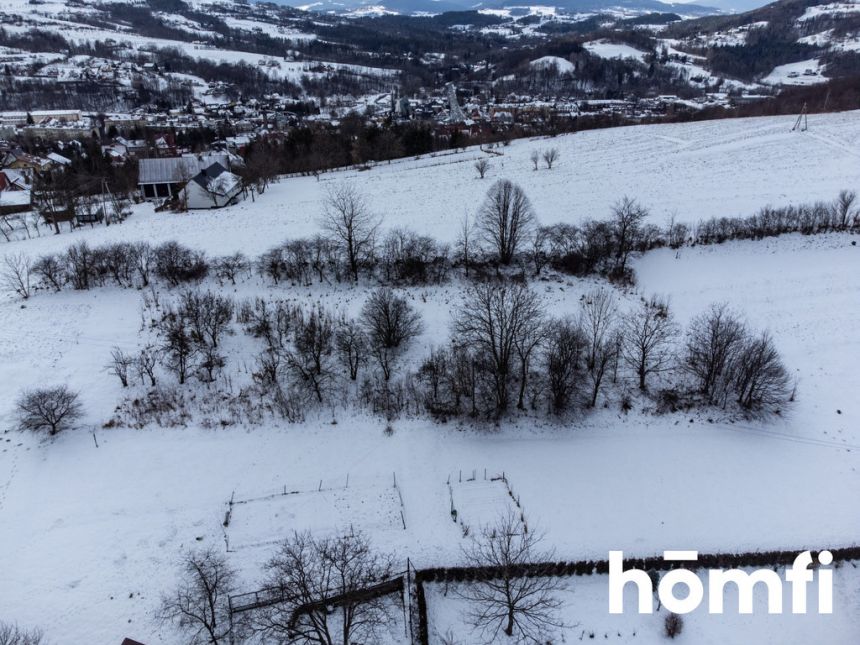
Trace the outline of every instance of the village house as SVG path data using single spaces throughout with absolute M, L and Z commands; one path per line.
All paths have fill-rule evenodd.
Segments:
M 190 180 L 182 190 L 180 194 L 180 199 L 187 209 L 198 209 L 219 208 L 234 202 L 242 192 L 242 180 L 219 163 L 215 162 L 201 171 Z
M 16 170 L 30 180 L 34 172 L 45 170 L 51 167 L 53 162 L 47 159 L 26 153 L 20 150 L 13 150 L 8 152 L 0 158 L 0 168 L 7 169 Z
M 22 173 L 17 170 L 11 169 L 0 170 L 0 191 L 21 191 L 29 189 L 29 183 L 27 177 Z
M 224 168 L 229 168 L 229 158 L 227 154 L 196 155 L 190 154 L 177 157 L 139 159 L 139 177 L 138 182 L 141 198 L 146 200 L 165 199 L 172 198 L 178 195 L 187 182 L 214 163 L 218 163 Z
M 9 215 L 29 211 L 31 208 L 31 201 L 30 186 L 24 174 L 19 171 L 10 169 L 0 170 L 0 216 Z

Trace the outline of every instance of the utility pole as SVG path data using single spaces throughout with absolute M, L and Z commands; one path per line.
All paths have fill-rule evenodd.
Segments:
M 808 129 L 807 112 L 808 108 L 806 102 L 804 102 L 801 112 L 798 116 L 796 122 L 790 132 L 801 131 L 805 131 Z

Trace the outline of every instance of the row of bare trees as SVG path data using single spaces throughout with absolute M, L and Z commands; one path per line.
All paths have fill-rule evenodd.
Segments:
M 274 555 L 264 565 L 264 578 L 259 584 L 275 602 L 252 612 L 229 616 L 228 597 L 238 591 L 237 576 L 225 557 L 212 549 L 186 553 L 181 560 L 179 584 L 162 598 L 159 617 L 179 630 L 188 645 L 253 642 L 294 643 L 325 645 L 375 642 L 385 626 L 393 617 L 389 601 L 363 592 L 394 574 L 392 558 L 373 549 L 368 537 L 360 533 L 333 537 L 315 537 L 309 533 L 296 533 L 281 543 Z
M 554 147 L 541 151 L 535 149 L 530 154 L 530 160 L 533 166 L 533 170 L 537 171 L 539 168 L 539 163 L 542 159 L 548 170 L 552 169 L 554 163 L 559 159 L 560 155 L 559 150 Z
M 40 628 L 25 628 L 15 624 L 0 621 L 0 645 L 41 645 L 46 642 L 43 632 Z
M 778 408 L 789 396 L 793 396 L 791 378 L 769 333 L 765 332 L 756 333 L 751 331 L 743 320 L 725 304 L 716 304 L 693 320 L 687 334 L 683 359 L 683 368 L 693 379 L 698 392 L 708 404 L 724 406 L 732 399 L 744 410 L 757 411 Z
M 59 291 L 67 286 L 80 291 L 110 284 L 124 288 L 148 287 L 155 276 L 169 286 L 175 287 L 187 282 L 199 281 L 210 272 L 210 264 L 203 253 L 192 250 L 175 242 L 168 242 L 153 246 L 146 242 L 117 242 L 99 246 L 91 246 L 84 240 L 70 246 L 62 253 L 48 253 L 33 259 L 23 253 L 5 255 L 2 275 L 6 289 L 28 299 L 36 289 Z M 218 279 L 236 276 L 241 269 L 241 259 L 236 266 L 236 255 L 213 262 Z
M 278 402 L 293 398 L 305 405 L 311 403 L 321 404 L 343 399 L 344 388 L 357 381 L 365 371 L 386 381 L 391 378 L 403 354 L 424 328 L 420 316 L 405 297 L 383 287 L 371 293 L 365 302 L 358 317 L 336 316 L 318 305 L 307 309 L 280 301 L 257 299 L 241 306 L 238 318 L 248 333 L 263 340 L 264 348 L 258 358 L 253 374 L 256 383 Z
M 842 190 L 834 201 L 828 203 L 821 201 L 810 204 L 803 204 L 781 207 L 764 207 L 755 214 L 747 217 L 727 217 L 713 218 L 700 223 L 689 234 L 694 242 L 704 244 L 716 244 L 735 239 L 759 239 L 789 233 L 813 234 L 826 232 L 855 230 L 860 224 L 860 212 L 855 191 Z
M 172 241 L 153 246 L 145 242 L 120 242 L 92 248 L 83 240 L 62 253 L 46 254 L 33 259 L 23 254 L 6 254 L 0 272 L 5 289 L 26 299 L 37 289 L 59 290 L 67 286 L 81 290 L 110 283 L 122 287 L 146 287 L 153 275 L 171 287 L 200 280 L 212 273 L 220 282 L 234 284 L 253 269 L 274 284 L 302 284 L 359 281 L 363 276 L 389 285 L 441 283 L 448 279 L 453 268 L 461 268 L 467 278 L 491 274 L 487 268 L 516 265 L 538 276 L 547 267 L 576 275 L 599 273 L 621 281 L 633 280 L 630 259 L 636 253 L 663 246 L 676 248 L 685 244 L 718 243 L 732 239 L 757 238 L 789 232 L 810 233 L 837 230 L 853 230 L 859 223 L 855 192 L 843 190 L 834 202 L 776 208 L 767 207 L 749 218 L 722 218 L 705 221 L 693 228 L 673 220 L 664 229 L 649 222 L 649 211 L 637 201 L 626 196 L 614 204 L 608 220 L 587 220 L 580 225 L 564 224 L 540 226 L 530 200 L 521 187 L 503 178 L 493 184 L 475 216 L 463 219 L 456 241 L 451 247 L 400 226 L 381 234 L 381 219 L 373 213 L 354 184 L 340 184 L 331 189 L 326 200 L 322 224 L 326 234 L 281 243 L 253 261 L 239 253 L 209 260 L 204 254 Z
M 392 557 L 375 549 L 367 536 L 361 533 L 321 538 L 308 533 L 296 533 L 284 540 L 263 567 L 262 594 L 272 602 L 250 611 L 230 615 L 229 597 L 238 592 L 238 576 L 225 557 L 212 549 L 186 552 L 181 558 L 178 585 L 162 597 L 159 618 L 178 629 L 188 645 L 212 645 L 249 642 L 293 643 L 299 645 L 355 645 L 383 640 L 383 631 L 395 620 L 394 603 L 385 593 L 373 593 L 376 587 L 402 573 L 396 570 Z M 552 561 L 555 553 L 542 547 L 543 533 L 528 526 L 519 515 L 508 513 L 489 524 L 463 546 L 463 561 L 466 566 L 495 573 L 458 587 L 455 594 L 467 602 L 467 618 L 483 642 L 498 642 L 504 635 L 516 642 L 537 642 L 552 637 L 563 625 L 559 613 L 562 604 L 558 596 L 561 584 L 557 577 L 524 575 L 529 564 Z
M 452 318 L 449 342 L 432 350 L 416 370 L 401 370 L 404 355 L 424 329 L 422 318 L 404 294 L 383 286 L 369 294 L 358 316 L 338 315 L 319 305 L 307 307 L 285 301 L 259 298 L 236 305 L 226 296 L 194 290 L 183 291 L 174 303 L 161 304 L 154 325 L 159 341 L 145 345 L 136 356 L 114 349 L 108 368 L 126 386 L 135 373 L 144 385 L 155 386 L 157 366 L 184 384 L 190 377 L 212 384 L 227 363 L 220 339 L 231 332 L 233 320 L 264 344 L 251 371 L 256 393 L 287 419 L 300 420 L 308 407 L 354 401 L 392 417 L 405 410 L 426 411 L 438 418 L 461 415 L 497 419 L 514 410 L 546 411 L 557 415 L 596 407 L 610 385 L 625 398 L 628 386 L 676 399 L 676 404 L 733 407 L 747 414 L 773 413 L 792 398 L 791 379 L 769 334 L 754 332 L 725 305 L 715 305 L 694 319 L 683 337 L 666 301 L 651 296 L 622 311 L 612 291 L 602 287 L 582 296 L 578 312 L 561 318 L 550 317 L 545 301 L 525 284 L 505 281 L 479 283 L 469 287 Z
M 658 377 L 669 375 L 660 382 L 687 394 L 691 405 L 736 405 L 747 414 L 777 411 L 792 395 L 789 375 L 768 333 L 754 334 L 724 305 L 716 305 L 693 321 L 681 347 L 680 331 L 666 302 L 657 298 L 646 299 L 622 313 L 611 292 L 602 288 L 584 296 L 578 315 L 559 319 L 550 318 L 540 297 L 524 285 L 483 283 L 470 288 L 453 321 L 449 345 L 432 351 L 417 373 L 426 410 L 439 417 L 462 414 L 493 417 L 503 416 L 515 404 L 518 409 L 540 409 L 543 401 L 552 413 L 560 414 L 573 407 L 593 408 L 606 385 L 629 375 L 640 391 L 648 391 Z
M 60 234 L 62 223 L 68 223 L 70 228 L 87 223 L 103 222 L 108 225 L 124 221 L 130 214 L 131 199 L 127 193 L 106 191 L 106 185 L 100 177 L 84 177 L 63 168 L 52 171 L 35 173 L 32 190 L 33 204 L 42 221 L 52 228 L 55 234 Z M 35 231 L 39 233 L 39 220 L 33 220 Z M 27 229 L 28 237 L 31 232 Z
M 423 322 L 407 295 L 382 287 L 370 293 L 357 316 L 339 315 L 319 305 L 307 307 L 287 301 L 258 298 L 237 304 L 231 298 L 211 291 L 188 289 L 166 301 L 156 292 L 144 294 L 143 322 L 154 334 L 136 353 L 114 347 L 105 369 L 126 387 L 138 382 L 150 391 L 153 414 L 162 411 L 163 405 L 185 405 L 179 392 L 169 383 L 164 390 L 161 374 L 169 374 L 180 387 L 192 380 L 211 385 L 224 376 L 216 391 L 243 403 L 240 407 L 256 419 L 263 411 L 273 411 L 289 421 L 300 421 L 308 408 L 365 399 L 370 406 L 375 387 L 386 397 L 387 383 L 401 366 L 401 358 L 423 330 Z M 252 383 L 232 391 L 232 372 L 225 372 L 229 355 L 223 345 L 223 338 L 235 333 L 235 321 L 247 334 L 262 341 L 263 347 L 251 366 Z M 136 408 L 141 423 L 146 423 L 146 408 Z

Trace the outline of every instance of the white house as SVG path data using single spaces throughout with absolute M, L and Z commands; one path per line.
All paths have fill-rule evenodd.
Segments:
M 201 171 L 191 179 L 181 191 L 179 197 L 188 209 L 196 209 L 219 208 L 235 202 L 242 193 L 241 179 L 236 175 L 230 172 L 219 163 L 215 162 Z
M 214 163 L 219 163 L 223 169 L 229 167 L 230 161 L 229 154 L 218 154 L 198 155 L 188 154 L 181 157 L 147 158 L 139 159 L 139 177 L 138 181 L 141 197 L 146 200 L 172 198 L 178 194 L 186 181 Z

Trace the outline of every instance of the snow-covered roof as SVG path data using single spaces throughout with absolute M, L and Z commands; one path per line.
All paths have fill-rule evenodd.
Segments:
M 31 194 L 29 190 L 5 190 L 0 192 L 0 206 L 8 206 L 12 205 L 19 206 L 29 205 L 31 202 Z
M 202 170 L 210 166 L 214 163 L 218 163 L 225 168 L 229 166 L 229 157 L 225 154 L 213 154 L 199 157 L 193 155 L 180 157 L 140 159 L 139 164 L 139 176 L 138 183 L 142 184 L 163 183 L 175 183 L 195 176 Z
M 51 152 L 47 155 L 50 160 L 56 163 L 63 165 L 68 165 L 72 163 L 70 159 L 56 153 Z
M 223 166 L 219 163 L 215 162 L 195 175 L 192 180 L 210 193 L 227 196 L 234 192 L 240 186 L 240 178 L 236 175 L 230 172 Z

